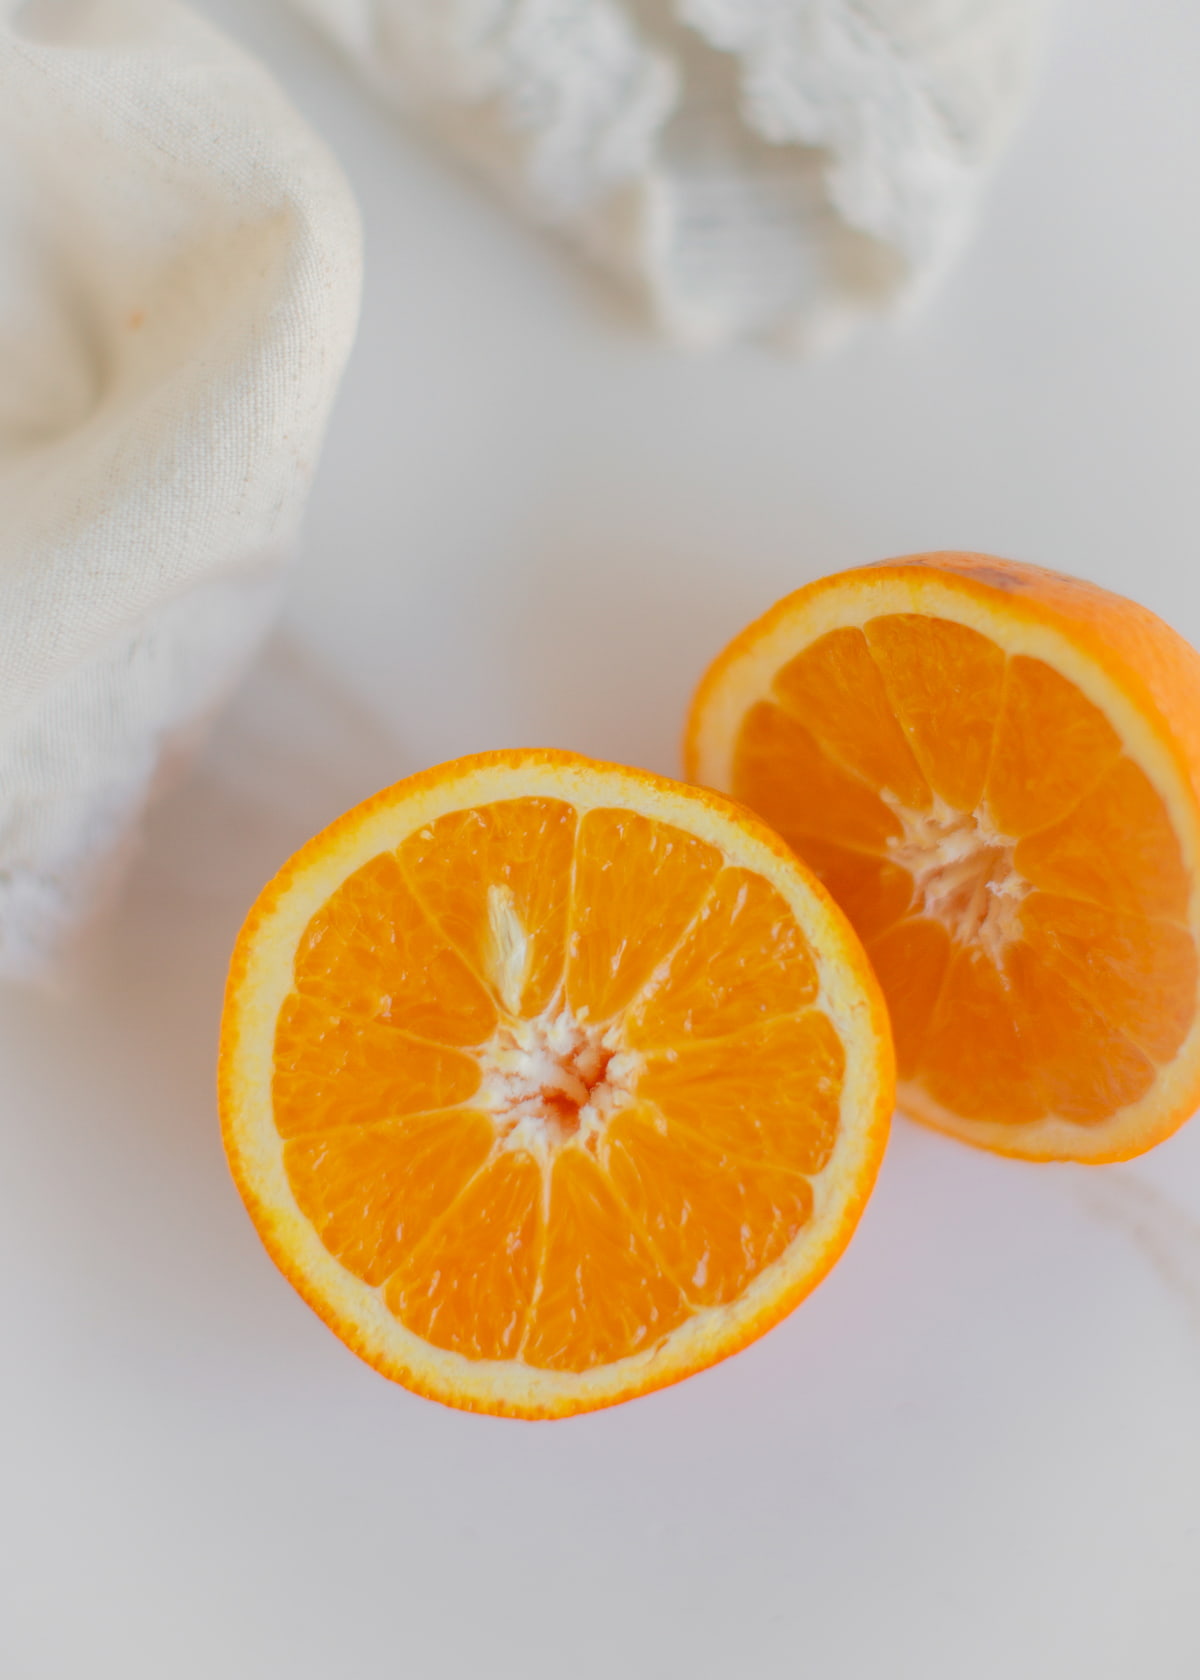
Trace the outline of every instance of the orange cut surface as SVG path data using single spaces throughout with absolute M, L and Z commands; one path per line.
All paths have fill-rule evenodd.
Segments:
M 693 705 L 685 751 L 689 778 L 736 795 L 768 820 L 827 885 L 861 935 L 888 1001 L 895 1036 L 901 1108 L 929 1124 L 1002 1153 L 1038 1159 L 1118 1160 L 1143 1152 L 1172 1131 L 1200 1104 L 1197 940 L 1200 936 L 1200 656 L 1144 608 L 1072 578 L 983 556 L 935 554 L 845 572 L 798 590 L 738 637 L 708 671 Z
M 384 1374 L 456 1406 L 522 1416 L 553 1416 L 603 1406 L 670 1383 L 731 1353 L 777 1321 L 823 1277 L 847 1243 L 877 1172 L 895 1088 L 886 1008 L 856 935 L 823 888 L 777 837 L 748 812 L 708 793 L 563 753 L 535 751 L 484 755 L 424 772 L 350 812 L 298 853 L 260 895 L 238 940 L 228 984 L 220 1060 L 221 1119 L 232 1171 L 269 1252 L 313 1307 L 345 1341 Z

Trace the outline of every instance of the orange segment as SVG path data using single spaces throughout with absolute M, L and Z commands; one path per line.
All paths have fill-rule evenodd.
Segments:
M 409 1248 L 384 1288 L 383 1299 L 399 1321 L 430 1344 L 473 1360 L 512 1360 L 521 1345 L 538 1276 L 538 1236 L 543 1190 L 540 1169 L 528 1153 L 504 1152 L 465 1187 L 443 1218 Z
M 715 1043 L 697 1042 L 670 1052 L 648 1055 L 637 1089 L 640 1097 L 660 1108 L 669 1123 L 684 1124 L 722 1149 L 746 1152 L 754 1158 L 812 1174 L 827 1166 L 837 1136 L 844 1071 L 844 1051 L 826 1014 L 813 1009 L 797 1017 L 785 1017 Z
M 1022 1030 L 1026 1023 L 1015 1009 L 1007 977 L 979 947 L 952 950 L 947 970 L 917 1061 L 921 1083 L 944 1109 L 968 1120 L 988 1119 L 1012 1126 L 1037 1120 L 1047 1112 L 1048 1100 L 1034 1048 Z
M 718 850 L 675 826 L 652 821 L 632 811 L 603 809 L 588 812 L 581 822 L 576 854 L 566 992 L 568 1007 L 593 1022 L 605 1021 L 626 1006 L 683 936 L 723 863 Z
M 676 1380 L 734 1351 L 780 1318 L 822 1278 L 850 1237 L 878 1166 L 894 1089 L 890 1039 L 881 995 L 850 925 L 793 853 L 751 814 L 710 794 L 563 753 L 486 754 L 403 782 L 335 823 L 285 866 L 251 913 L 233 958 L 223 1025 L 220 1092 L 225 1141 L 236 1180 L 272 1256 L 337 1333 L 381 1371 L 448 1404 L 524 1416 L 552 1416 L 607 1405 Z
M 807 942 L 783 896 L 760 875 L 747 869 L 722 870 L 693 924 L 660 973 L 651 977 L 640 1001 L 632 1007 L 625 1029 L 625 1042 L 639 1047 L 677 1044 L 691 1037 L 707 1038 L 732 1034 L 767 1017 L 795 1012 L 815 1002 L 818 989 L 817 969 Z
M 748 1156 L 734 1157 L 701 1133 L 671 1124 L 653 1108 L 627 1110 L 614 1121 L 606 1144 L 605 1163 L 615 1190 L 639 1226 L 646 1231 L 665 1267 L 691 1303 L 711 1307 L 735 1301 L 754 1277 L 786 1251 L 812 1217 L 813 1193 L 809 1179 L 798 1171 Z
M 495 1028 L 496 1011 L 481 983 L 430 921 L 409 887 L 395 858 L 383 853 L 363 865 L 312 915 L 295 956 L 295 989 L 340 1011 L 374 1019 L 447 1044 L 471 1045 L 483 1042 Z
M 975 555 L 929 555 L 845 573 L 798 590 L 735 640 L 709 671 L 695 699 L 686 744 L 689 776 L 734 793 L 763 814 L 816 870 L 862 934 L 889 1004 L 901 1077 L 900 1102 L 914 1116 L 982 1146 L 1035 1159 L 1119 1160 L 1143 1151 L 1175 1129 L 1200 1102 L 1200 657 L 1143 608 L 1066 577 Z
M 1064 819 L 1115 765 L 1121 753 L 1121 739 L 1098 707 L 1084 697 L 1074 685 L 1044 661 L 1017 654 L 1011 657 L 986 792 L 986 808 L 998 832 L 1016 838 L 1029 835 Z
M 1198 978 L 1196 946 L 1186 929 L 1082 902 L 1034 891 L 1021 908 L 1025 944 L 1045 967 L 1114 1022 L 1155 1061 L 1168 1062 L 1179 1053 L 1191 1025 Z
M 1020 1035 L 1039 1074 L 1045 1108 L 1081 1125 L 1099 1122 L 1142 1099 L 1154 1083 L 1155 1069 L 1151 1061 L 1083 995 L 1077 992 L 1021 942 L 1013 945 L 1007 966 L 1019 1005 Z
M 1004 675 L 1004 654 L 989 638 L 954 620 L 909 613 L 884 613 L 871 618 L 864 627 L 864 637 L 881 674 L 888 698 L 932 790 L 960 811 L 973 809 L 981 797 L 988 767 Z
M 906 805 L 925 809 L 930 803 L 929 787 L 899 726 L 878 668 L 861 629 L 851 627 L 827 633 L 781 668 L 774 681 L 774 692 L 784 706 L 811 730 L 824 752 L 879 791 L 885 789 Z
M 898 1069 L 903 1078 L 912 1078 L 922 1064 L 930 1025 L 947 976 L 953 949 L 950 935 L 943 924 L 929 917 L 913 916 L 895 925 L 866 944 L 868 953 L 889 1003 Z
M 331 1253 L 368 1284 L 381 1285 L 401 1266 L 405 1257 L 435 1219 L 442 1217 L 486 1161 L 492 1146 L 492 1127 L 486 1113 L 464 1109 L 302 1135 L 286 1143 L 283 1162 L 298 1205 Z
M 372 1021 L 335 1014 L 328 1006 L 293 992 L 280 1008 L 275 1036 L 272 1096 L 276 1126 L 284 1138 L 337 1126 L 354 1125 L 465 1103 L 477 1092 L 481 1077 L 478 1062 L 460 1051 L 412 1037 Z
M 524 1355 L 530 1365 L 575 1373 L 624 1359 L 660 1342 L 689 1316 L 689 1304 L 673 1280 L 662 1270 L 641 1229 L 615 1195 L 609 1176 L 583 1149 L 563 1151 L 552 1166 L 542 1288 L 535 1307 Z
M 1186 918 L 1193 880 L 1163 801 L 1141 768 L 1124 756 L 1060 823 L 1020 841 L 1014 851 L 1014 864 L 1024 879 L 1044 891 L 1078 897 L 1092 903 L 1128 913 L 1179 920 Z
M 437 927 L 492 990 L 494 1004 L 523 1017 L 535 1016 L 548 1005 L 561 981 L 565 955 L 571 864 L 575 843 L 576 811 L 563 801 L 517 799 L 447 815 L 409 837 L 396 853 L 406 876 Z
M 804 853 L 805 860 L 844 910 L 862 939 L 866 941 L 892 927 L 906 915 L 913 903 L 913 882 L 911 873 L 886 859 L 807 837 L 792 838 L 785 832 L 783 837 Z
M 734 796 L 756 810 L 782 834 L 817 838 L 881 854 L 902 831 L 894 815 L 876 791 L 823 755 L 813 735 L 791 715 L 772 703 L 760 702 L 749 709 L 741 726 L 731 788 Z

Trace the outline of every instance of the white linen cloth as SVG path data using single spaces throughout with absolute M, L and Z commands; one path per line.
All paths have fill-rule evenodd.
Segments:
M 339 42 L 372 82 L 499 182 L 526 213 L 566 234 L 640 292 L 663 331 L 685 343 L 710 344 L 748 335 L 771 336 L 801 349 L 827 347 L 874 313 L 904 305 L 940 275 L 962 241 L 981 180 L 1012 126 L 1030 80 L 1049 0 L 293 0 Z
M 357 210 L 336 165 L 262 68 L 173 0 L 0 0 L 0 975 L 26 977 L 50 967 L 117 876 L 151 788 L 185 751 L 266 630 L 336 384 L 355 332 L 361 267 Z

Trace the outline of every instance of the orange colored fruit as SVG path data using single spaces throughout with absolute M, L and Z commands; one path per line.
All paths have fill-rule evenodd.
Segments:
M 376 1369 L 425 1395 L 469 1409 L 529 1417 L 562 1415 L 611 1404 L 673 1382 L 730 1354 L 777 1322 L 823 1277 L 848 1242 L 877 1172 L 895 1089 L 886 1007 L 848 922 L 795 854 L 751 814 L 710 793 L 560 752 L 526 751 L 485 754 L 426 771 L 358 806 L 305 846 L 261 893 L 237 941 L 228 984 L 219 1064 L 224 1139 L 235 1179 L 270 1255 L 332 1329 Z
M 732 793 L 766 818 L 823 879 L 861 935 L 888 1000 L 895 1036 L 901 1109 L 974 1144 L 1026 1159 L 1120 1160 L 1141 1153 L 1175 1130 L 1200 1104 L 1197 938 L 1200 933 L 1200 655 L 1146 609 L 1073 578 L 984 556 L 932 553 L 823 578 L 786 598 L 737 638 L 707 672 L 692 707 L 685 750 L 689 778 Z

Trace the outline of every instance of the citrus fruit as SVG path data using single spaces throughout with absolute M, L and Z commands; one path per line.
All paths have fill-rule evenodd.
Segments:
M 919 1119 L 983 1147 L 1029 1159 L 1120 1160 L 1143 1152 L 1175 1129 L 1200 1104 L 1200 1024 L 1197 1007 L 1200 829 L 1200 656 L 1146 609 L 1071 577 L 980 555 L 931 554 L 853 570 L 815 582 L 786 598 L 735 640 L 708 670 L 693 704 L 685 746 L 688 777 L 733 794 L 764 816 L 824 880 L 860 933 L 888 1000 L 896 1043 L 899 1107 Z
M 259 896 L 238 939 L 228 983 L 220 1057 L 221 1118 L 231 1169 L 269 1253 L 336 1334 L 381 1372 L 424 1394 L 463 1408 L 530 1417 L 567 1414 L 611 1404 L 677 1380 L 733 1352 L 776 1322 L 825 1275 L 849 1239 L 878 1169 L 895 1089 L 886 1007 L 855 934 L 821 885 L 755 816 L 710 793 L 557 751 L 482 754 L 418 774 L 352 810 L 298 852 Z

